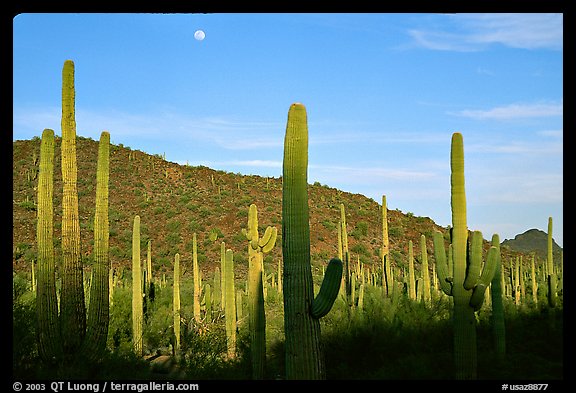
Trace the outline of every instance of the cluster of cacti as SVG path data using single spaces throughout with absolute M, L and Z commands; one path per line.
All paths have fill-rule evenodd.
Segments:
M 289 110 L 284 145 L 283 174 L 282 223 L 282 247 L 284 267 L 283 286 L 285 343 L 286 353 L 286 379 L 325 379 L 326 372 L 320 340 L 320 327 L 319 318 L 330 310 L 339 290 L 342 271 L 342 262 L 338 259 L 332 259 L 329 264 L 318 296 L 314 299 L 313 285 L 310 262 L 310 235 L 307 186 L 308 148 L 308 133 L 306 109 L 302 104 L 292 104 Z
M 54 260 L 53 227 L 54 132 L 47 128 L 42 134 L 38 188 L 37 232 L 38 252 L 37 307 L 37 337 L 40 357 L 47 362 L 61 361 L 63 355 L 72 356 L 82 354 L 89 360 L 99 360 L 106 348 L 109 319 L 109 314 L 108 206 L 109 151 L 110 137 L 105 130 L 100 137 L 97 168 L 96 207 L 94 223 L 94 261 L 91 280 L 90 305 L 87 318 L 86 314 L 83 269 L 80 250 L 80 229 L 78 207 L 76 141 L 74 64 L 70 59 L 64 62 L 62 74 L 62 117 L 61 166 L 63 187 L 62 200 L 62 247 L 61 292 L 56 292 L 56 265 Z
M 253 379 L 262 379 L 264 375 L 266 352 L 266 339 L 265 330 L 266 324 L 264 306 L 263 254 L 271 251 L 275 244 L 277 235 L 277 228 L 268 226 L 264 234 L 260 239 L 258 231 L 258 225 L 257 208 L 255 204 L 251 204 L 249 208 L 248 221 L 247 229 L 243 229 L 243 233 L 248 241 L 249 268 L 248 275 L 248 305 L 252 363 Z
M 496 269 L 498 248 L 492 246 L 488 254 L 487 260 L 482 270 L 482 235 L 478 230 L 473 233 L 468 259 L 468 231 L 466 213 L 466 203 L 464 173 L 464 160 L 463 139 L 461 133 L 454 133 L 452 137 L 451 156 L 451 199 L 452 219 L 451 254 L 452 268 L 449 270 L 449 261 L 446 257 L 443 235 L 439 232 L 434 233 L 434 252 L 436 260 L 438 277 L 442 288 L 445 293 L 453 297 L 454 353 L 455 375 L 457 379 L 475 379 L 477 375 L 477 352 L 475 311 L 480 308 L 484 300 L 485 290 L 492 280 Z
M 440 232 L 433 234 L 435 263 L 429 266 L 425 234 L 420 237 L 420 277 L 416 273 L 412 239 L 408 243 L 408 269 L 401 274 L 392 265 L 389 240 L 386 196 L 382 196 L 381 216 L 382 224 L 381 271 L 362 263 L 359 255 L 356 265 L 352 266 L 344 204 L 340 203 L 340 219 L 338 227 L 338 258 L 331 259 L 323 273 L 324 279 L 315 298 L 310 261 L 310 232 L 307 189 L 308 133 L 306 108 L 300 104 L 293 104 L 289 109 L 284 145 L 282 211 L 282 260 L 276 273 L 265 275 L 263 254 L 272 251 L 277 237 L 277 228 L 268 226 L 261 238 L 258 232 L 257 206 L 250 204 L 247 229 L 241 230 L 248 241 L 248 273 L 246 289 L 253 379 L 264 379 L 266 355 L 266 318 L 264 310 L 266 296 L 269 286 L 283 295 L 286 373 L 287 379 L 324 379 L 326 374 L 321 345 L 319 319 L 330 311 L 339 292 L 352 310 L 363 310 L 370 286 L 381 285 L 381 292 L 391 305 L 388 317 L 393 320 L 400 298 L 403 279 L 409 299 L 430 304 L 434 288 L 453 298 L 454 358 L 457 379 L 476 379 L 476 313 L 490 296 L 495 349 L 498 356 L 503 357 L 506 351 L 503 297 L 508 293 L 518 306 L 527 296 L 528 282 L 533 303 L 538 303 L 538 290 L 546 287 L 549 308 L 557 307 L 559 282 L 552 258 L 552 217 L 548 219 L 548 257 L 540 273 L 533 255 L 529 269 L 525 267 L 521 256 L 511 260 L 507 284 L 501 261 L 498 235 L 494 235 L 484 264 L 482 233 L 474 230 L 470 239 L 466 219 L 466 203 L 464 181 L 464 157 L 462 135 L 456 132 L 452 138 L 451 161 L 451 193 L 452 227 L 448 251 L 444 248 L 446 240 Z M 32 270 L 32 284 L 36 291 L 38 332 L 38 353 L 46 362 L 62 358 L 63 354 L 83 353 L 88 359 L 97 360 L 105 352 L 109 320 L 109 311 L 117 278 L 109 262 L 108 192 L 110 135 L 104 131 L 99 142 L 94 230 L 94 263 L 90 277 L 83 275 L 80 250 L 74 108 L 74 70 L 72 62 L 66 61 L 63 72 L 62 147 L 63 208 L 62 219 L 62 292 L 58 299 L 53 242 L 53 200 L 54 132 L 48 129 L 43 131 L 39 166 L 37 222 L 38 270 Z M 202 284 L 197 253 L 197 235 L 193 233 L 193 316 L 196 324 L 203 324 L 202 311 L 210 323 L 218 308 L 224 311 L 227 341 L 227 356 L 232 359 L 236 356 L 236 335 L 239 323 L 244 317 L 243 292 L 235 287 L 233 251 L 221 243 L 221 262 L 210 283 Z M 154 281 L 152 271 L 151 242 L 148 241 L 147 262 L 143 270 L 140 255 L 140 216 L 135 215 L 133 225 L 132 252 L 132 328 L 134 353 L 143 355 L 143 330 L 148 300 L 154 300 Z M 174 259 L 173 303 L 174 352 L 178 355 L 181 343 L 180 256 L 177 252 Z M 209 240 L 216 241 L 218 233 L 212 230 Z M 159 286 L 166 287 L 165 275 Z M 212 175 L 212 187 L 217 186 Z

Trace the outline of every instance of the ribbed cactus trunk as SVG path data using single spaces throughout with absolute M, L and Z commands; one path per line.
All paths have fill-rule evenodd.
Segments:
M 181 310 L 180 299 L 180 256 L 178 252 L 175 255 L 173 275 L 174 275 L 173 282 L 173 321 L 174 343 L 174 353 L 179 356 L 181 335 L 180 324 L 181 315 L 180 314 Z
M 225 273 L 226 259 L 226 251 L 225 242 L 221 242 L 221 264 L 220 268 L 221 272 L 221 310 L 223 310 L 224 312 L 225 306 L 225 281 L 226 277 Z
M 249 267 L 248 276 L 248 300 L 249 326 L 251 342 L 252 372 L 252 378 L 258 380 L 264 378 L 266 354 L 266 335 L 265 331 L 266 325 L 264 302 L 263 261 L 263 254 L 270 252 L 275 244 L 278 229 L 268 226 L 262 238 L 259 237 L 257 208 L 255 204 L 251 204 L 249 209 L 247 229 L 243 230 L 248 242 Z
M 62 231 L 62 285 L 60 303 L 60 320 L 64 353 L 73 354 L 79 350 L 86 332 L 86 311 L 84 298 L 83 277 L 80 243 L 80 231 L 78 207 L 76 141 L 75 102 L 74 73 L 74 63 L 68 59 L 64 64 L 62 75 L 62 114 L 61 123 L 62 131 L 61 154 L 61 165 L 63 186 Z
M 225 270 L 224 284 L 225 300 L 224 304 L 227 345 L 227 352 L 228 358 L 236 358 L 236 327 L 237 321 L 235 295 L 234 270 L 233 250 L 227 249 L 225 255 L 225 265 L 224 272 Z
M 427 253 L 426 238 L 424 234 L 422 234 L 420 243 L 421 247 L 421 261 L 422 289 L 422 300 L 427 304 L 429 304 L 431 300 L 431 286 L 429 270 L 428 256 Z
M 90 302 L 88 314 L 86 338 L 84 342 L 85 352 L 88 358 L 97 359 L 105 353 L 108 333 L 109 319 L 109 223 L 108 215 L 109 187 L 109 156 L 110 134 L 105 131 L 101 133 L 99 144 L 98 162 L 96 180 L 96 202 L 94 224 L 94 250 L 93 279 L 91 283 Z
M 54 131 L 46 128 L 42 134 L 37 192 L 38 192 L 37 223 L 37 246 L 38 250 L 37 265 L 37 283 L 36 304 L 38 352 L 43 361 L 49 363 L 61 358 L 62 352 L 58 314 L 58 307 L 56 291 L 55 263 L 53 241 L 53 183 L 54 161 Z
M 198 263 L 197 250 L 197 238 L 196 233 L 193 233 L 193 280 L 194 284 L 193 303 L 193 308 L 194 318 L 197 324 L 201 322 L 201 310 L 200 303 L 201 295 L 200 272 Z
M 549 217 L 548 222 L 547 252 L 548 289 L 547 294 L 549 307 L 552 308 L 556 307 L 557 295 L 556 293 L 557 281 L 556 275 L 554 270 L 553 257 L 553 237 L 552 233 L 553 227 L 553 221 L 552 217 Z
M 313 286 L 310 261 L 310 236 L 307 185 L 308 151 L 308 133 L 306 108 L 300 104 L 293 104 L 289 110 L 284 147 L 283 182 L 283 210 L 282 208 L 284 277 L 283 282 L 286 346 L 286 378 L 291 379 L 325 379 L 325 365 L 320 343 L 320 327 L 319 320 L 312 317 L 309 312 L 313 299 Z
M 499 249 L 500 245 L 499 236 L 495 233 L 492 238 L 492 245 L 498 249 L 495 273 L 491 283 L 491 290 L 492 312 L 491 316 L 492 320 L 492 328 L 494 339 L 494 346 L 497 357 L 501 360 L 505 357 L 506 351 L 505 317 L 503 302 L 502 275 L 502 264 Z
M 382 284 L 384 291 L 387 296 L 391 296 L 393 291 L 393 284 L 392 271 L 390 261 L 390 256 L 389 241 L 388 228 L 387 207 L 387 203 L 386 196 L 383 194 L 382 199 L 381 213 L 382 219 L 382 241 L 383 241 L 381 253 L 382 261 Z
M 137 214 L 134 219 L 133 227 L 132 250 L 132 335 L 134 352 L 138 356 L 142 356 L 143 352 L 143 344 L 142 340 L 143 336 L 143 308 L 142 285 L 142 278 L 140 252 L 140 218 Z
M 416 300 L 416 289 L 415 270 L 414 265 L 413 248 L 413 244 L 411 240 L 409 240 L 408 251 L 408 257 L 409 261 L 408 266 L 408 292 L 410 300 Z
M 468 236 L 464 168 L 464 158 L 463 139 L 461 133 L 454 133 L 452 138 L 451 155 L 451 187 L 452 229 L 453 286 L 454 308 L 454 350 L 456 370 L 456 379 L 477 379 L 477 360 L 476 323 L 474 311 L 469 305 L 471 292 L 463 287 L 466 278 L 467 260 L 467 246 Z
M 289 110 L 284 145 L 283 175 L 282 224 L 282 246 L 284 266 L 283 292 L 284 300 L 284 321 L 286 356 L 286 379 L 325 379 L 326 375 L 325 364 L 320 339 L 320 324 L 318 319 L 330 310 L 339 291 L 342 274 L 342 262 L 336 258 L 330 261 L 321 287 L 316 299 L 314 299 L 312 275 L 310 261 L 310 236 L 307 182 L 308 154 L 308 132 L 306 108 L 301 104 L 292 104 Z
M 340 231 L 342 247 L 342 255 L 344 259 L 340 259 L 343 261 L 343 276 L 345 292 L 345 297 L 349 305 L 353 305 L 354 301 L 353 299 L 352 292 L 353 288 L 351 280 L 350 255 L 348 245 L 347 228 L 346 219 L 345 208 L 344 204 L 340 204 L 341 219 L 340 220 Z

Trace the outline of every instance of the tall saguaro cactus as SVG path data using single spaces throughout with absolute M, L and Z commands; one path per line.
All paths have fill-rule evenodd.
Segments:
M 181 312 L 180 297 L 180 256 L 178 252 L 175 255 L 173 276 L 174 274 L 173 283 L 173 321 L 174 343 L 174 351 L 178 356 L 180 348 L 180 339 L 181 341 L 180 332 L 181 332 L 180 327 Z
M 428 259 L 426 243 L 426 238 L 424 234 L 422 234 L 420 243 L 421 247 L 421 260 L 422 282 L 423 286 L 422 291 L 423 301 L 428 304 L 431 299 L 431 285 L 430 280 Z
M 200 303 L 201 295 L 200 272 L 198 263 L 197 250 L 197 238 L 196 233 L 193 233 L 193 279 L 194 283 L 193 304 L 194 318 L 197 324 L 201 322 L 201 307 Z
M 456 379 L 477 379 L 477 350 L 475 310 L 479 309 L 483 302 L 485 290 L 493 278 L 496 264 L 496 247 L 491 247 L 485 266 L 480 275 L 482 260 L 482 235 L 479 231 L 475 231 L 472 241 L 470 260 L 468 262 L 468 231 L 466 219 L 466 204 L 464 170 L 464 158 L 463 139 L 461 133 L 454 133 L 452 137 L 451 154 L 451 194 L 452 230 L 451 249 L 452 269 L 449 268 L 449 262 L 446 257 L 443 237 L 440 232 L 434 232 L 434 250 L 437 263 L 437 271 L 441 287 L 446 294 L 453 296 L 454 304 L 453 320 L 454 326 L 454 359 L 456 370 L 455 375 Z
M 96 359 L 102 355 L 106 348 L 109 320 L 109 228 L 108 211 L 109 157 L 110 135 L 107 131 L 102 131 L 99 143 L 98 165 L 96 179 L 96 203 L 94 223 L 94 254 L 93 279 L 91 283 L 90 302 L 88 313 L 87 330 L 84 345 L 87 350 L 86 355 L 90 358 Z
M 74 353 L 79 349 L 85 335 L 86 325 L 86 312 L 84 299 L 83 274 L 80 245 L 80 231 L 78 207 L 77 175 L 76 138 L 74 71 L 74 64 L 70 59 L 64 62 L 62 74 L 62 113 L 61 124 L 62 130 L 61 153 L 61 165 L 63 186 L 62 229 L 62 257 L 63 261 L 62 284 L 60 306 L 60 314 L 63 344 L 65 353 Z
M 53 183 L 54 161 L 54 131 L 46 128 L 42 133 L 38 182 L 37 233 L 37 246 L 38 250 L 37 267 L 37 291 L 36 296 L 38 351 L 43 361 L 48 362 L 60 358 L 62 352 L 60 335 L 56 289 L 55 265 L 53 241 Z
M 553 259 L 553 239 L 552 235 L 553 225 L 553 221 L 552 217 L 549 217 L 548 222 L 547 250 L 547 267 L 548 275 L 547 279 L 548 287 L 548 292 L 547 294 L 549 307 L 553 308 L 556 307 L 557 294 L 556 293 L 557 280 L 556 275 L 554 270 Z
M 235 293 L 234 272 L 234 265 L 233 252 L 231 249 L 227 249 L 225 253 L 224 283 L 223 288 L 225 295 L 224 307 L 227 342 L 227 354 L 229 358 L 235 358 L 236 354 L 236 327 L 237 323 Z
M 381 213 L 382 219 L 382 240 L 383 240 L 381 253 L 382 261 L 382 285 L 385 290 L 385 294 L 388 296 L 392 295 L 394 282 L 393 284 L 391 262 L 390 258 L 389 239 L 388 228 L 387 207 L 387 203 L 386 196 L 383 194 L 382 199 Z
M 263 254 L 271 251 L 275 244 L 277 235 L 277 228 L 268 226 L 265 231 L 264 235 L 260 238 L 258 232 L 258 225 L 257 208 L 255 204 L 251 204 L 249 208 L 248 223 L 247 229 L 243 230 L 243 232 L 249 242 L 248 249 L 249 259 L 248 290 L 249 327 L 251 339 L 252 375 L 253 379 L 263 379 L 265 366 L 266 352 L 266 338 L 265 331 L 266 325 L 264 305 L 263 280 Z
M 142 356 L 143 344 L 142 340 L 143 334 L 143 308 L 142 285 L 141 260 L 140 257 L 140 218 L 137 214 L 134 218 L 133 228 L 132 249 L 132 326 L 134 353 L 138 356 Z
M 492 239 L 492 245 L 498 249 L 496 256 L 497 259 L 494 276 L 491 283 L 491 292 L 492 312 L 491 316 L 495 350 L 497 357 L 501 360 L 503 359 L 506 353 L 505 317 L 504 311 L 503 300 L 502 275 L 502 268 L 501 257 L 499 249 L 500 245 L 499 234 L 493 234 Z
M 310 233 L 307 186 L 308 152 L 308 133 L 306 109 L 301 103 L 291 104 L 289 109 L 284 146 L 283 171 L 282 225 L 282 243 L 284 267 L 283 291 L 284 295 L 284 321 L 286 356 L 286 379 L 325 379 L 325 365 L 320 340 L 320 327 L 319 318 L 330 310 L 339 290 L 342 273 L 342 262 L 338 259 L 330 260 L 318 297 L 314 299 L 313 285 L 310 261 Z

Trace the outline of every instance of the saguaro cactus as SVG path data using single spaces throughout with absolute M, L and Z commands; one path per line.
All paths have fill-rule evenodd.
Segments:
M 492 239 L 492 246 L 497 247 L 496 258 L 497 258 L 494 276 L 491 283 L 491 290 L 492 312 L 491 316 L 492 320 L 492 327 L 494 339 L 494 345 L 496 353 L 499 359 L 503 359 L 506 353 L 505 318 L 503 303 L 502 276 L 502 267 L 500 251 L 499 252 L 500 243 L 498 234 L 493 234 Z
M 54 161 L 54 132 L 50 129 L 45 129 L 42 135 L 40 157 L 38 185 L 37 230 L 37 246 L 38 250 L 37 267 L 37 287 L 36 302 L 37 324 L 38 352 L 43 361 L 50 362 L 61 357 L 62 351 L 58 315 L 58 308 L 56 292 L 56 284 L 53 239 L 53 183 Z
M 106 348 L 109 320 L 109 232 L 108 209 L 109 157 L 110 133 L 103 131 L 100 138 L 97 170 L 96 201 L 94 224 L 94 254 L 93 277 L 91 281 L 90 304 L 88 312 L 86 339 L 84 340 L 85 352 L 89 358 L 96 359 L 102 355 Z
M 467 257 L 468 230 L 466 220 L 466 203 L 464 173 L 464 160 L 463 139 L 461 133 L 454 133 L 452 137 L 451 156 L 451 199 L 452 221 L 452 263 L 453 269 L 449 269 L 449 262 L 446 258 L 443 236 L 440 232 L 434 232 L 434 250 L 437 263 L 437 270 L 440 283 L 443 290 L 447 295 L 453 296 L 454 302 L 453 322 L 454 326 L 454 351 L 456 371 L 455 375 L 456 379 L 477 379 L 477 351 L 475 310 L 479 309 L 483 302 L 485 290 L 493 277 L 496 263 L 496 248 L 492 247 L 481 275 L 480 274 L 481 266 L 482 234 L 476 230 L 472 243 L 470 264 Z M 481 252 L 476 249 L 479 243 Z
M 409 298 L 412 300 L 416 300 L 416 289 L 415 270 L 414 265 L 413 248 L 413 244 L 411 240 L 409 240 L 408 250 L 409 252 L 408 260 L 409 258 L 408 271 L 408 288 Z
M 548 275 L 547 279 L 548 285 L 548 292 L 547 294 L 549 307 L 553 308 L 556 307 L 557 294 L 556 293 L 557 280 L 556 275 L 554 270 L 553 259 L 553 236 L 552 238 L 553 221 L 552 217 L 549 217 L 548 222 L 547 252 L 547 267 Z
M 193 302 L 193 306 L 194 318 L 197 323 L 201 323 L 201 310 L 200 303 L 201 295 L 200 272 L 198 264 L 197 251 L 197 238 L 196 233 L 193 233 L 193 276 L 194 285 Z
M 85 335 L 86 325 L 86 313 L 84 297 L 83 276 L 80 247 L 80 230 L 78 208 L 77 177 L 75 104 L 74 71 L 74 63 L 70 60 L 66 60 L 63 67 L 62 76 L 62 113 L 61 124 L 62 130 L 61 153 L 61 164 L 63 188 L 62 205 L 62 258 L 63 262 L 62 283 L 60 306 L 60 314 L 63 344 L 65 353 L 74 353 L 79 349 Z
M 284 302 L 284 321 L 286 353 L 286 379 L 325 379 L 325 366 L 320 341 L 320 327 L 319 318 L 331 308 L 338 293 L 342 272 L 342 262 L 337 259 L 330 260 L 318 297 L 314 299 L 313 285 L 310 261 L 310 235 L 307 184 L 308 152 L 308 133 L 306 109 L 303 104 L 295 103 L 289 109 L 284 146 L 283 173 L 282 223 L 284 274 L 283 284 Z
M 384 293 L 388 296 L 392 295 L 394 283 L 393 282 L 391 263 L 390 256 L 389 242 L 388 229 L 387 206 L 386 196 L 384 194 L 382 197 L 381 216 L 382 214 L 382 239 L 383 241 L 381 253 L 382 255 L 382 285 L 384 289 Z
M 142 340 L 143 330 L 143 308 L 142 285 L 141 260 L 140 257 L 140 218 L 137 214 L 134 218 L 133 228 L 132 253 L 132 323 L 133 343 L 135 354 L 138 356 L 142 356 L 143 346 Z
M 255 204 L 251 204 L 249 209 L 248 222 L 247 228 L 242 231 L 249 242 L 248 247 L 249 261 L 248 284 L 248 297 L 249 327 L 251 340 L 252 374 L 253 379 L 262 379 L 264 375 L 266 352 L 265 318 L 263 284 L 263 254 L 270 252 L 275 244 L 277 233 L 277 228 L 268 226 L 262 238 L 259 237 L 258 230 L 258 225 L 257 208 Z
M 224 284 L 225 300 L 224 304 L 225 320 L 227 340 L 227 353 L 229 358 L 235 358 L 236 354 L 236 325 L 237 321 L 235 295 L 234 270 L 233 250 L 227 248 L 225 255 Z
M 421 268 L 422 282 L 423 286 L 422 291 L 423 301 L 428 304 L 431 299 L 431 285 L 430 280 L 428 259 L 426 243 L 426 238 L 424 234 L 422 234 L 420 243 L 421 247 Z
M 180 347 L 181 332 L 180 334 L 180 313 L 181 309 L 180 300 L 180 256 L 178 252 L 175 255 L 173 276 L 174 274 L 173 283 L 173 330 L 175 339 L 174 340 L 174 351 L 178 356 Z

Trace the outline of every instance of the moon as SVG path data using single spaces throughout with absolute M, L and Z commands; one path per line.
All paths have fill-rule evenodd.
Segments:
M 194 38 L 199 41 L 202 41 L 205 37 L 205 32 L 202 30 L 197 30 L 194 34 Z

